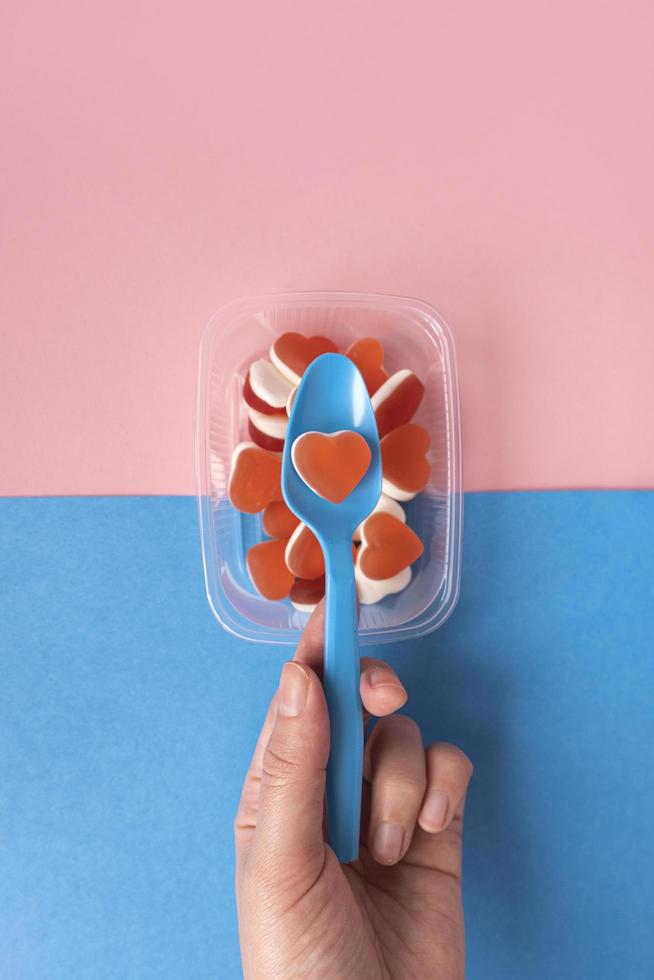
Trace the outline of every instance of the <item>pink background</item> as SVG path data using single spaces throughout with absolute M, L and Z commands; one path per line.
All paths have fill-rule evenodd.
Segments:
M 644 2 L 370 2 L 112 3 L 10 1 L 0 13 L 2 138 L 0 494 L 192 493 L 196 348 L 202 326 L 219 304 L 243 294 L 292 289 L 358 289 L 416 295 L 439 307 L 454 327 L 460 361 L 467 489 L 654 485 L 654 191 L 653 63 L 654 4 Z

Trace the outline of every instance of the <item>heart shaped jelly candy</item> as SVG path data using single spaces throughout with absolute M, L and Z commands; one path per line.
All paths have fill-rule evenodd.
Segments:
M 366 441 L 360 434 L 350 431 L 340 431 L 330 434 L 315 432 L 307 432 L 297 438 L 292 446 L 292 458 L 295 468 L 300 476 L 314 492 L 325 499 L 334 503 L 341 503 L 360 482 L 370 465 L 371 455 L 370 449 Z
M 410 584 L 412 576 L 411 567 L 407 566 L 395 576 L 389 579 L 381 580 L 370 579 L 362 573 L 358 561 L 355 567 L 355 578 L 359 600 L 362 605 L 375 604 L 387 596 L 400 592 Z
M 285 413 L 285 408 L 280 409 L 269 404 L 257 396 L 252 386 L 251 381 L 250 373 L 249 371 L 244 380 L 242 395 L 247 406 L 263 414 L 273 416 Z
M 311 580 L 301 579 L 297 579 L 290 591 L 290 599 L 292 604 L 298 611 L 305 612 L 312 612 L 325 593 L 325 576 L 323 575 L 318 578 Z
M 289 381 L 271 362 L 264 359 L 260 359 L 252 363 L 249 370 L 249 379 L 251 388 L 254 393 L 261 401 L 277 410 L 285 411 L 286 403 L 293 386 Z
M 308 365 L 321 354 L 329 352 L 333 353 L 337 352 L 337 345 L 328 338 L 321 336 L 312 336 L 308 337 L 294 332 L 287 332 L 278 337 L 273 343 L 270 349 L 270 357 L 276 368 L 293 384 L 298 384 Z
M 257 590 L 267 599 L 276 600 L 288 597 L 296 578 L 288 569 L 285 562 L 285 556 L 286 540 L 272 540 L 262 542 L 250 548 L 247 553 L 246 562 L 250 577 Z
M 384 354 L 383 348 L 380 342 L 373 338 L 361 338 L 353 343 L 346 352 L 346 356 L 353 361 L 358 368 L 363 378 L 370 397 L 386 382 L 389 377 L 383 366 Z
M 283 500 L 275 500 L 268 504 L 263 511 L 262 520 L 262 526 L 264 531 L 269 537 L 289 539 L 299 523 L 299 520 L 288 507 Z
M 370 516 L 379 512 L 391 514 L 403 523 L 406 523 L 406 516 L 403 508 L 397 501 L 386 494 L 382 493 Z M 353 538 L 356 541 L 361 541 L 361 536 L 362 522 L 355 531 Z
M 324 574 L 325 570 L 324 556 L 319 541 L 311 529 L 305 523 L 300 523 L 295 530 L 288 541 L 286 548 L 285 558 L 288 568 L 300 579 L 314 579 Z M 353 543 L 352 548 L 353 562 L 356 558 L 357 550 Z
M 284 439 L 278 439 L 266 434 L 258 429 L 250 417 L 248 420 L 248 431 L 251 441 L 262 448 L 277 453 L 282 453 L 284 446 Z
M 295 396 L 297 391 L 297 386 L 291 389 L 291 391 L 287 400 L 286 407 L 286 412 L 289 418 L 290 418 Z
M 391 514 L 379 512 L 368 517 L 362 524 L 362 543 L 357 560 L 361 573 L 369 579 L 378 580 L 387 580 L 394 577 L 420 557 L 424 549 L 423 544 L 413 530 Z
M 395 373 L 376 391 L 371 400 L 372 406 L 374 411 L 380 438 L 399 426 L 409 422 L 413 417 L 424 395 L 424 384 L 409 370 L 405 369 Z
M 288 425 L 288 418 L 285 411 L 271 415 L 259 412 L 249 407 L 248 412 L 248 417 L 257 430 L 271 438 L 283 441 L 285 437 Z
M 430 443 L 429 434 L 423 427 L 414 423 L 409 423 L 395 429 L 384 437 L 381 442 L 382 472 L 383 478 L 382 487 L 384 493 L 397 500 L 406 501 L 411 499 L 427 485 L 430 475 L 430 465 L 426 457 Z
M 300 523 L 291 536 L 286 545 L 285 556 L 286 565 L 293 575 L 302 579 L 315 579 L 324 574 L 325 570 L 324 558 L 321 546 L 311 529 L 305 523 Z
M 260 512 L 271 501 L 281 499 L 281 457 L 252 443 L 245 442 L 238 445 L 233 452 L 228 491 L 229 498 L 234 507 L 239 511 L 252 514 Z

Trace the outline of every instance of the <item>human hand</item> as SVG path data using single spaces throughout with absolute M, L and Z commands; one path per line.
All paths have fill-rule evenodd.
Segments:
M 458 980 L 465 975 L 464 927 L 461 894 L 462 829 L 465 795 L 473 767 L 461 749 L 442 742 L 424 750 L 418 726 L 409 717 L 392 714 L 406 702 L 406 693 L 394 671 L 381 661 L 362 657 L 360 691 L 365 712 L 380 717 L 365 746 L 360 859 L 341 866 L 324 837 L 325 770 L 329 751 L 329 718 L 319 675 L 323 656 L 323 604 L 310 619 L 293 661 L 284 665 L 279 688 L 268 711 L 244 785 L 235 825 L 237 860 L 236 886 L 241 950 L 245 980 L 308 978 L 337 980 Z

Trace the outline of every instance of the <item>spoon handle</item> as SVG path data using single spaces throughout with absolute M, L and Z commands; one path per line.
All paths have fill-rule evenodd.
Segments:
M 358 859 L 359 851 L 363 748 L 363 725 L 360 695 L 360 665 L 358 649 L 358 615 L 351 540 L 330 541 L 326 554 L 326 596 L 324 686 L 330 717 L 330 752 L 327 769 L 327 812 L 330 843 L 341 863 Z

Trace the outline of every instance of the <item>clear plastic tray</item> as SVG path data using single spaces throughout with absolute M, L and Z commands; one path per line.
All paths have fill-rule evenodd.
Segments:
M 423 636 L 442 624 L 453 609 L 458 598 L 461 560 L 462 506 L 460 431 L 457 376 L 452 336 L 442 316 L 428 304 L 414 299 L 359 293 L 293 293 L 241 299 L 222 307 L 206 326 L 200 346 L 196 454 L 200 527 L 207 594 L 212 610 L 224 628 L 243 639 L 270 644 L 296 644 L 307 617 L 287 602 L 271 602 L 258 595 L 249 580 L 244 558 L 249 546 L 263 539 L 260 517 L 237 513 L 227 498 L 230 457 L 236 444 L 247 437 L 247 414 L 240 391 L 250 362 L 267 354 L 274 337 L 286 331 L 330 336 L 344 351 L 357 337 L 374 336 L 383 343 L 388 372 L 410 367 L 426 386 L 425 397 L 414 419 L 430 431 L 432 475 L 427 489 L 406 505 L 408 521 L 426 546 L 422 558 L 414 565 L 412 581 L 406 590 L 375 605 L 361 606 L 360 643 L 366 645 Z

